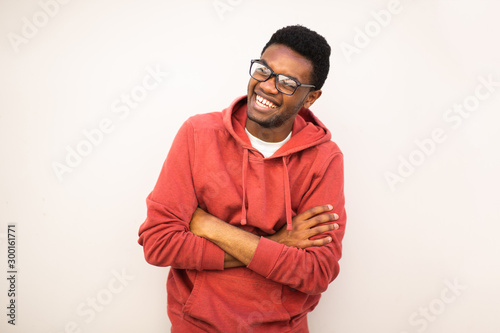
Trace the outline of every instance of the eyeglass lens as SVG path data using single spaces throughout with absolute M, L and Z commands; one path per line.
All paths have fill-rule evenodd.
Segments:
M 281 92 L 290 95 L 294 93 L 298 86 L 297 82 L 293 79 L 287 76 L 282 74 L 278 74 L 276 80 L 276 88 Z M 270 68 L 258 62 L 253 62 L 251 68 L 250 73 L 252 77 L 258 81 L 262 82 L 268 80 L 273 73 Z

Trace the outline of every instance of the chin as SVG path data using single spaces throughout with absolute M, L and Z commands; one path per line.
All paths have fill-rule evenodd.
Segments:
M 272 117 L 268 119 L 263 120 L 253 116 L 247 107 L 247 118 L 252 121 L 259 125 L 260 127 L 268 129 L 273 128 L 280 127 L 285 122 L 279 117 Z

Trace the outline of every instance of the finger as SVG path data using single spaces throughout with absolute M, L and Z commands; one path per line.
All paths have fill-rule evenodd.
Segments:
M 310 241 L 308 246 L 306 247 L 317 247 L 329 244 L 332 240 L 331 236 L 319 239 Z
M 329 214 L 324 214 L 318 215 L 313 217 L 307 221 L 307 226 L 308 228 L 312 228 L 317 225 L 320 224 L 325 223 L 332 222 L 336 220 L 335 215 L 337 214 L 331 213 Z
M 323 225 L 325 226 L 321 226 L 309 229 L 309 238 L 319 235 L 323 233 L 328 232 L 333 230 L 333 225 Z
M 318 206 L 311 208 L 300 214 L 304 220 L 307 220 L 315 216 L 332 210 L 334 206 L 330 205 L 320 205 L 322 206 Z
M 309 237 L 307 238 L 315 237 L 313 236 L 319 235 L 323 233 L 331 231 L 336 230 L 340 227 L 339 226 L 337 223 L 333 223 L 331 224 L 325 225 L 316 227 L 309 229 Z

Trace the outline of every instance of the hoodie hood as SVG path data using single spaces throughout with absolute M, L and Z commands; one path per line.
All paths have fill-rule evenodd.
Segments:
M 283 167 L 282 168 L 285 199 L 285 213 L 287 225 L 287 230 L 292 230 L 292 213 L 291 202 L 290 183 L 287 164 L 290 156 L 295 153 L 311 148 L 331 140 L 331 133 L 319 119 L 307 108 L 302 108 L 295 118 L 293 125 L 291 138 L 270 157 L 266 159 L 272 159 L 281 158 Z M 243 150 L 242 173 L 242 189 L 243 195 L 241 224 L 246 226 L 247 212 L 246 203 L 247 177 L 249 158 L 250 153 L 263 159 L 264 158 L 257 149 L 253 148 L 245 131 L 245 127 L 247 118 L 247 96 L 245 95 L 237 99 L 227 108 L 222 111 L 224 126 L 235 140 L 240 144 Z
M 295 118 L 292 130 L 292 136 L 289 141 L 284 144 L 271 158 L 283 157 L 320 144 L 331 140 L 331 133 L 321 121 L 308 109 L 302 108 Z M 242 146 L 245 149 L 256 151 L 251 145 L 250 141 L 245 131 L 247 116 L 246 110 L 247 106 L 247 96 L 246 95 L 237 99 L 227 108 L 223 110 L 223 121 L 224 125 L 229 132 Z

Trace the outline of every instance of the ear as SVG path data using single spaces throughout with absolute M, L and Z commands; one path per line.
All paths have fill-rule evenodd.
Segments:
M 317 99 L 321 96 L 322 92 L 321 90 L 316 90 L 309 92 L 308 95 L 307 95 L 303 105 L 304 108 L 310 108 Z

